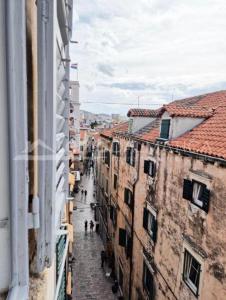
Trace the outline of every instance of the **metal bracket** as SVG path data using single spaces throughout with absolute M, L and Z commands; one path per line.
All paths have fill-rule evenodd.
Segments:
M 40 201 L 38 197 L 34 197 L 32 201 L 32 212 L 30 213 L 28 213 L 28 229 L 36 229 L 40 227 L 40 211 L 39 209 L 40 203 L 39 203 Z

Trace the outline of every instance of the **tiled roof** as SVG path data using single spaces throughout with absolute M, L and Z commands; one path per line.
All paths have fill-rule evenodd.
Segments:
M 155 140 L 159 137 L 160 133 L 160 125 L 161 119 L 159 118 L 151 122 L 144 127 L 133 134 L 134 137 L 147 141 L 151 142 L 155 142 Z
M 184 149 L 190 151 L 226 159 L 226 100 L 224 100 L 225 106 L 219 106 L 215 111 L 212 117 L 211 117 L 189 132 L 169 142 L 169 145 L 178 148 Z
M 205 107 L 198 106 L 191 106 L 191 107 L 179 105 L 180 106 L 172 105 L 167 105 L 169 106 L 164 106 L 165 110 L 168 112 L 171 117 L 180 117 L 199 118 L 205 118 L 210 117 L 213 113 L 213 109 L 209 109 Z
M 130 109 L 128 112 L 127 116 L 130 117 L 158 117 L 160 115 L 161 109 L 151 110 L 153 109 L 142 109 L 136 108 L 138 109 L 133 108 L 135 109 Z
M 128 122 L 124 122 L 119 124 L 113 127 L 108 129 L 104 129 L 100 134 L 100 135 L 108 138 L 112 138 L 113 136 L 113 134 L 118 133 L 124 133 L 128 132 Z

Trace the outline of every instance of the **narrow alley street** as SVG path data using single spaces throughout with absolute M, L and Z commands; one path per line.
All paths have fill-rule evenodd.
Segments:
M 106 277 L 106 269 L 101 268 L 101 259 L 100 254 L 103 249 L 103 245 L 99 235 L 95 231 L 95 226 L 93 234 L 90 232 L 89 223 L 92 219 L 94 222 L 94 212 L 90 206 L 90 202 L 95 202 L 95 198 L 93 197 L 94 187 L 92 175 L 88 176 L 84 175 L 80 187 L 87 190 L 87 197 L 81 195 L 81 190 L 77 195 L 76 193 L 75 202 L 77 208 L 74 212 L 73 216 L 74 226 L 74 255 L 75 259 L 73 285 L 73 299 L 78 300 L 100 300 L 104 299 L 109 300 L 118 299 L 113 294 L 111 290 L 113 283 L 112 279 Z M 85 233 L 84 223 L 86 219 L 88 222 L 88 231 Z

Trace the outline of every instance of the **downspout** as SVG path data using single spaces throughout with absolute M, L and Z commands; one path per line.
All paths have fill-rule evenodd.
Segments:
M 132 219 L 131 234 L 132 232 L 131 239 L 131 244 L 132 246 L 130 260 L 130 271 L 129 288 L 129 300 L 133 299 L 132 298 L 132 283 L 133 265 L 133 250 L 134 232 L 134 220 L 135 202 L 135 195 L 137 182 L 139 181 L 140 169 L 140 157 L 141 145 L 139 142 L 138 147 L 138 160 L 137 173 L 137 177 L 134 184 L 133 185 L 133 206 L 132 215 Z
M 28 178 L 27 147 L 28 142 L 27 129 L 27 89 L 26 84 L 27 80 L 26 65 L 26 27 L 25 0 L 18 1 L 9 0 L 4 2 L 6 3 L 6 26 L 7 30 L 6 34 L 7 38 L 6 42 L 7 52 L 7 70 L 8 84 L 7 89 L 9 108 L 9 143 L 11 190 L 10 200 L 11 210 L 11 249 L 12 253 L 11 270 L 11 282 L 9 294 L 7 298 L 11 300 L 22 299 L 28 299 L 29 277 L 28 232 Z

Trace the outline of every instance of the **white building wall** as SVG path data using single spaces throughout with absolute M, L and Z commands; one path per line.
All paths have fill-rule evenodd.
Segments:
M 7 96 L 6 91 L 7 89 L 6 84 L 6 49 L 1 45 L 5 45 L 5 30 L 6 32 L 5 23 L 5 9 L 4 5 L 5 1 L 0 1 L 0 68 L 0 108 L 0 135 L 1 139 L 0 156 L 0 196 L 0 242 L 2 246 L 0 248 L 0 293 L 8 288 L 10 279 L 10 262 L 11 258 L 10 245 L 10 229 L 9 225 L 10 221 L 10 213 L 9 206 L 10 202 L 9 187 L 9 155 L 8 126 Z
M 171 118 L 168 113 L 169 112 L 165 112 L 162 116 L 162 119 L 170 119 L 171 121 L 170 128 L 169 139 L 174 139 L 178 137 L 191 130 L 200 124 L 204 121 L 204 118 L 195 118 L 181 117 L 177 117 Z
M 155 120 L 155 118 L 147 117 L 132 117 L 130 118 L 132 121 L 132 133 L 133 133 L 139 130 L 151 122 Z

